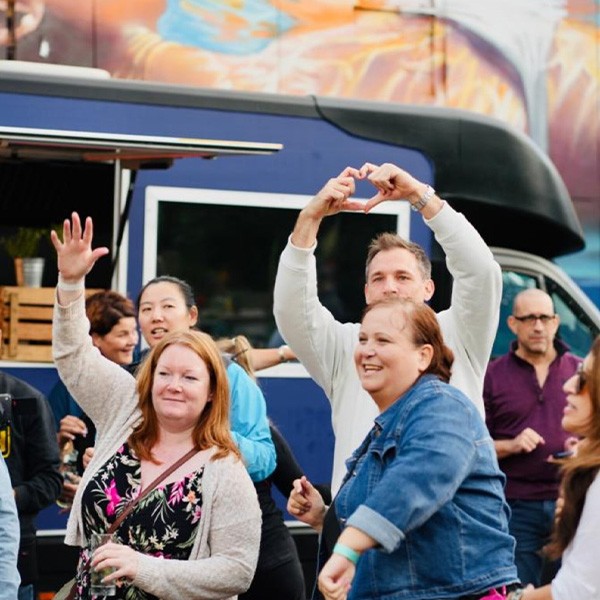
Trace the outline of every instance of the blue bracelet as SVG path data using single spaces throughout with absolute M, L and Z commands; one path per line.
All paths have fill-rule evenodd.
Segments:
M 360 557 L 360 553 L 356 551 L 351 548 L 340 543 L 336 543 L 333 549 L 333 553 L 335 553 L 345 557 L 346 558 L 356 565 Z

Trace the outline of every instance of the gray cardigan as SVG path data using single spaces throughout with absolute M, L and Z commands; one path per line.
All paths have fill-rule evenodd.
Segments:
M 138 572 L 133 584 L 162 599 L 231 600 L 250 586 L 256 566 L 260 540 L 261 515 L 254 487 L 242 462 L 232 457 L 206 462 L 203 478 L 203 511 L 189 561 L 173 560 L 141 555 Z M 91 478 L 128 438 L 134 426 L 141 419 L 134 376 L 103 356 L 91 343 L 83 296 L 65 308 L 55 303 L 53 327 L 53 355 L 59 374 L 69 391 L 96 425 L 97 433 L 94 457 L 85 472 L 75 497 L 67 525 L 66 544 L 84 545 L 81 505 L 81 495 Z

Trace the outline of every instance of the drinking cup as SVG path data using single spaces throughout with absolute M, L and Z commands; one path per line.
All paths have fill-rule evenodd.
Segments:
M 97 570 L 91 567 L 90 578 L 91 587 L 90 591 L 93 596 L 112 596 L 116 595 L 116 587 L 115 582 L 103 583 L 102 580 L 116 570 L 112 567 L 108 567 Z M 92 553 L 101 546 L 107 543 L 115 541 L 113 534 L 105 533 L 93 533 L 90 542 L 90 549 Z

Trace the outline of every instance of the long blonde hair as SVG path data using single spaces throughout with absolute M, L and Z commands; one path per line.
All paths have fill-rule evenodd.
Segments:
M 231 436 L 230 430 L 229 411 L 230 404 L 228 380 L 223 360 L 212 338 L 206 334 L 198 331 L 175 331 L 164 337 L 152 350 L 141 366 L 137 375 L 138 404 L 142 414 L 141 421 L 130 435 L 129 444 L 140 459 L 156 461 L 151 451 L 158 440 L 159 430 L 158 419 L 153 405 L 152 392 L 155 370 L 159 359 L 165 349 L 172 345 L 178 345 L 191 349 L 206 365 L 210 377 L 209 392 L 211 399 L 204 408 L 192 432 L 192 437 L 196 448 L 200 450 L 215 447 L 218 451 L 213 455 L 213 459 L 221 458 L 229 454 L 233 454 L 240 458 L 240 453 Z
M 248 374 L 252 379 L 256 381 L 256 375 L 251 360 L 250 352 L 253 348 L 253 347 L 245 335 L 238 335 L 233 338 L 225 338 L 217 340 L 216 344 L 219 350 L 228 354 L 232 360 L 241 366 Z

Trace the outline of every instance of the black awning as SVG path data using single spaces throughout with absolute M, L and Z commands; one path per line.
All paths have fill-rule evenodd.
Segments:
M 351 134 L 421 151 L 432 161 L 435 173 L 435 187 L 440 196 L 450 201 L 453 207 L 465 214 L 489 245 L 513 248 L 549 258 L 579 250 L 584 247 L 583 233 L 571 199 L 562 179 L 550 160 L 529 138 L 500 121 L 464 111 L 420 106 L 403 106 L 375 103 L 368 105 L 321 97 L 317 99 L 321 114 L 331 122 Z

